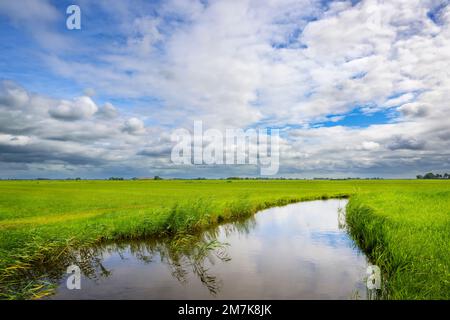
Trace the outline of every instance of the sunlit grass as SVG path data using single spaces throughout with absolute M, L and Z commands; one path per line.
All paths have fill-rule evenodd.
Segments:
M 109 240 L 134 239 L 194 233 L 215 224 L 250 216 L 261 209 L 306 200 L 350 196 L 349 219 L 353 234 L 376 262 L 390 275 L 389 286 L 391 298 L 448 298 L 449 236 L 450 204 L 450 183 L 446 181 L 383 180 L 377 181 L 360 180 L 344 181 L 291 181 L 287 180 L 267 181 L 180 180 L 176 181 L 0 181 L 0 293 L 5 298 L 27 298 L 40 297 L 40 290 L 46 288 L 41 278 L 27 285 L 23 292 L 23 283 L 12 285 L 14 276 L 28 269 L 38 262 L 44 262 L 64 250 Z
M 375 193 L 352 197 L 347 208 L 347 221 L 355 238 L 362 249 L 366 251 L 370 257 L 385 273 L 388 298 L 395 299 L 448 299 L 450 295 L 450 275 L 449 271 L 450 261 L 450 195 L 448 191 L 431 190 L 422 192 Z

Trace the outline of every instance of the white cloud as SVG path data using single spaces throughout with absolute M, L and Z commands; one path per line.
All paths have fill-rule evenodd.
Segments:
M 380 148 L 380 144 L 376 142 L 370 141 L 364 141 L 362 144 L 362 148 L 365 150 L 378 150 L 376 149 Z
M 73 101 L 64 100 L 54 107 L 50 108 L 49 113 L 52 117 L 63 120 L 71 121 L 78 120 L 91 117 L 93 115 L 98 111 L 98 107 L 90 97 L 85 96 L 81 96 L 72 100 Z
M 161 140 L 161 135 L 156 136 L 157 129 L 146 131 L 142 121 L 136 117 L 127 119 L 113 107 L 111 103 L 106 103 L 100 110 L 104 114 L 94 117 L 97 108 L 95 102 L 87 97 L 76 98 L 70 101 L 66 100 L 60 100 L 31 93 L 14 83 L 2 81 L 0 87 L 0 162 L 4 168 L 10 168 L 13 163 L 28 165 L 30 175 L 37 174 L 45 167 L 51 175 L 51 170 L 57 166 L 57 174 L 66 174 L 70 175 L 81 170 L 89 170 L 91 175 L 94 170 L 106 170 L 110 167 L 116 168 L 135 167 L 145 171 L 151 168 L 152 159 L 138 160 L 137 154 L 140 150 L 165 144 L 169 146 L 169 139 Z M 20 97 L 25 93 L 29 98 L 26 104 L 17 105 L 15 94 Z M 105 110 L 114 111 L 114 117 L 105 116 Z M 2 174 L 14 174 L 11 172 L 2 172 Z M 59 112 L 55 119 L 55 109 Z M 127 132 L 123 132 L 124 124 Z M 4 104 L 9 101 L 12 105 Z M 18 167 L 22 172 L 24 168 Z
M 101 117 L 108 119 L 112 119 L 116 117 L 117 117 L 118 113 L 117 109 L 111 103 L 107 102 L 97 111 L 97 114 Z
M 128 133 L 131 134 L 143 134 L 145 131 L 145 127 L 143 121 L 137 118 L 133 118 L 135 117 L 128 119 L 124 122 L 123 129 L 123 131 Z
M 45 139 L 63 136 L 74 141 L 86 141 L 90 127 L 97 147 L 104 151 L 105 158 L 133 161 L 136 151 L 151 158 L 167 150 L 166 144 L 155 147 L 161 137 L 170 134 L 169 130 L 146 127 L 141 119 L 151 118 L 152 123 L 167 123 L 174 126 L 190 127 L 194 119 L 203 120 L 205 128 L 247 127 L 261 125 L 302 128 L 287 130 L 281 154 L 285 170 L 292 173 L 318 171 L 337 172 L 389 170 L 408 173 L 415 168 L 448 167 L 450 92 L 450 10 L 448 5 L 438 13 L 439 23 L 435 23 L 426 14 L 438 5 L 438 1 L 401 0 L 387 1 L 366 0 L 353 5 L 348 1 L 333 2 L 325 12 L 319 1 L 265 1 L 216 1 L 206 4 L 199 1 L 170 1 L 153 7 L 156 17 L 139 0 L 134 7 L 102 0 L 96 4 L 119 24 L 111 26 L 123 41 L 99 45 L 95 59 L 68 59 L 56 51 L 45 60 L 56 74 L 79 83 L 84 88 L 91 88 L 100 96 L 135 99 L 155 98 L 159 103 L 130 110 L 119 109 L 108 103 L 99 108 L 91 98 L 85 97 L 61 101 L 33 94 L 7 83 L 0 90 L 1 131 L 13 135 L 27 135 L 30 131 Z M 315 122 L 343 120 L 357 106 L 364 112 L 389 111 L 390 123 L 354 128 L 340 126 L 313 128 Z M 18 21 L 30 22 L 13 8 L 1 8 Z M 41 19 L 52 22 L 52 9 L 46 11 Z M 32 113 L 9 110 L 24 108 L 34 105 Z M 160 167 L 171 167 L 167 163 L 157 162 Z
M 0 105 L 2 105 L 14 108 L 19 108 L 25 105 L 29 101 L 29 97 L 27 92 L 23 88 L 16 86 L 13 82 L 9 81 L 3 81 L 0 87 Z

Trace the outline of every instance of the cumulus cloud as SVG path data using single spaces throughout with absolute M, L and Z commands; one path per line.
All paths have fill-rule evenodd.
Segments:
M 330 114 L 344 114 L 357 105 L 366 106 L 366 111 L 392 107 L 407 102 L 414 96 L 413 92 L 436 89 L 445 77 L 443 72 L 448 63 L 448 25 L 437 26 L 426 14 L 433 8 L 433 1 L 411 1 L 381 2 L 373 0 L 362 1 L 353 6 L 350 1 L 331 3 L 326 12 L 319 2 L 285 0 L 268 4 L 252 1 L 229 2 L 219 1 L 205 5 L 195 2 L 187 8 L 175 2 L 169 2 L 162 7 L 155 8 L 160 17 L 123 15 L 133 27 L 123 34 L 127 39 L 127 46 L 102 57 L 112 65 L 105 67 L 96 64 L 68 62 L 54 57 L 49 62 L 54 70 L 65 76 L 72 76 L 71 70 L 81 70 L 73 80 L 90 84 L 114 95 L 137 97 L 151 93 L 161 99 L 167 107 L 160 112 L 169 117 L 176 112 L 183 113 L 186 122 L 201 117 L 213 126 L 247 126 L 262 120 L 270 124 L 305 123 L 320 119 Z M 163 23 L 165 17 L 170 20 L 171 15 L 180 16 L 180 23 L 174 27 Z M 135 45 L 142 42 L 146 45 Z
M 107 103 L 98 111 L 95 103 L 90 97 L 80 97 L 69 100 L 62 100 L 31 93 L 24 88 L 10 81 L 2 81 L 0 86 L 0 161 L 2 168 L 18 168 L 19 172 L 24 172 L 28 168 L 34 168 L 35 172 L 30 169 L 29 175 L 39 173 L 36 168 L 40 168 L 51 175 L 51 170 L 57 168 L 58 174 L 71 174 L 80 170 L 94 170 L 111 166 L 123 167 L 125 161 L 127 166 L 131 164 L 138 150 L 153 146 L 154 138 L 150 136 L 140 141 L 130 139 L 128 133 L 123 132 L 122 121 L 127 124 L 127 130 L 133 134 L 143 133 L 143 122 L 137 118 L 127 119 L 116 110 L 111 104 Z M 29 167 L 13 167 L 13 163 L 20 164 L 25 164 Z M 93 116 L 97 112 L 101 112 L 102 116 Z M 11 172 L 0 171 L 4 174 Z M 141 165 L 146 162 L 141 160 Z
M 143 121 L 137 118 L 133 117 L 134 118 L 127 119 L 124 123 L 122 131 L 127 133 L 135 135 L 142 134 L 145 132 L 145 127 Z
M 76 98 L 72 101 L 63 100 L 57 105 L 49 110 L 49 114 L 54 118 L 68 121 L 78 120 L 90 117 L 98 111 L 97 105 L 93 102 L 91 98 L 86 96 Z
M 19 108 L 23 106 L 28 102 L 29 98 L 28 93 L 21 87 L 16 85 L 11 81 L 7 81 L 5 80 L 1 82 L 0 89 L 0 105 L 13 108 Z
M 398 111 L 402 113 L 404 116 L 409 117 L 422 117 L 427 115 L 427 111 L 431 109 L 432 107 L 433 106 L 427 104 L 416 102 L 412 103 L 408 103 L 401 105 L 402 106 L 398 108 Z
M 365 150 L 375 150 L 379 148 L 380 146 L 380 144 L 376 142 L 370 141 L 364 141 L 362 144 L 362 148 Z
M 99 116 L 108 119 L 112 119 L 116 117 L 117 117 L 118 113 L 117 109 L 111 104 L 112 103 L 106 102 L 102 107 L 98 109 L 97 114 Z
M 396 136 L 391 143 L 388 144 L 388 148 L 391 150 L 399 150 L 403 149 L 410 150 L 421 150 L 425 147 L 425 142 L 418 139 L 414 137 L 408 137 Z

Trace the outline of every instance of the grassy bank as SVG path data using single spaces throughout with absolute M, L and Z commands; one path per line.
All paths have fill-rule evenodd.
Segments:
M 200 180 L 196 181 L 0 181 L 0 289 L 3 298 L 39 297 L 47 285 L 37 278 L 29 282 L 28 277 L 16 277 L 21 274 L 29 275 L 32 265 L 44 264 L 74 248 L 104 241 L 169 235 L 181 232 L 191 233 L 214 224 L 248 216 L 264 208 L 298 201 L 345 196 L 351 196 L 350 213 L 352 228 L 356 237 L 365 241 L 362 246 L 393 275 L 399 274 L 403 275 L 396 286 L 395 277 L 390 283 L 393 298 L 448 297 L 441 287 L 448 284 L 448 234 L 450 203 L 448 203 L 450 184 L 446 181 L 367 181 L 363 180 L 343 181 L 239 181 Z M 406 282 L 412 264 L 420 264 L 420 272 L 427 272 L 431 262 L 434 276 L 431 287 L 422 283 Z M 405 199 L 416 199 L 416 202 L 404 207 L 397 207 Z M 431 244 L 422 245 L 424 239 L 435 239 Z M 410 225 L 416 226 L 412 235 Z M 405 284 L 413 289 L 400 288 Z M 416 244 L 410 248 L 410 239 Z M 397 250 L 392 249 L 394 245 L 398 245 Z M 422 205 L 423 210 L 417 210 Z
M 387 299 L 450 299 L 450 256 L 449 252 L 450 240 L 450 191 L 431 191 L 423 192 L 374 193 L 363 195 L 356 195 L 351 198 L 347 207 L 347 222 L 354 237 L 359 246 L 369 255 L 374 264 L 378 265 L 385 274 L 387 294 Z

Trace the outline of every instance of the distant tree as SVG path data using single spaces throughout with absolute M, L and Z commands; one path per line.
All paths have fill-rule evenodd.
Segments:
M 159 176 L 154 176 L 154 180 L 162 180 L 164 179 Z
M 434 174 L 431 172 L 429 172 L 422 176 L 423 175 L 416 175 L 417 179 L 450 179 L 450 175 L 449 173 L 439 174 Z
M 429 172 L 430 173 L 427 173 L 424 175 L 424 179 L 435 179 L 436 177 L 433 173 Z

